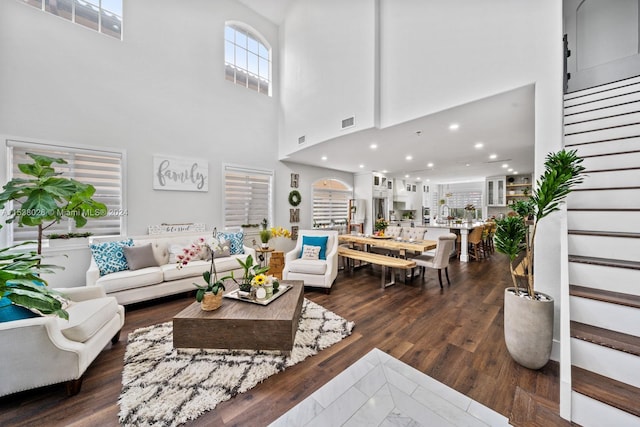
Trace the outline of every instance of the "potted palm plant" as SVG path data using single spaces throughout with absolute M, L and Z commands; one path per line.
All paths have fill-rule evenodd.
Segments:
M 584 169 L 581 158 L 577 156 L 576 151 L 563 150 L 548 154 L 545 160 L 545 170 L 537 182 L 536 187 L 527 200 L 522 200 L 512 206 L 517 214 L 498 221 L 495 236 L 495 244 L 496 250 L 508 256 L 513 287 L 505 289 L 504 306 L 504 331 L 507 348 L 515 361 L 530 369 L 539 369 L 548 362 L 551 352 L 553 333 L 553 298 L 534 289 L 534 245 L 537 228 L 540 220 L 559 210 L 568 194 L 583 181 L 582 173 Z

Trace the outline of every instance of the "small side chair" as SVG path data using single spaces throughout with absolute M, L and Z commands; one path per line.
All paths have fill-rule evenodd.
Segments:
M 439 236 L 437 244 L 436 251 L 434 256 L 426 255 L 419 255 L 413 258 L 417 266 L 421 268 L 421 274 L 424 281 L 425 270 L 426 268 L 437 269 L 440 287 L 443 288 L 441 272 L 444 269 L 448 284 L 450 285 L 448 270 L 449 260 L 456 241 L 457 236 L 452 233 Z

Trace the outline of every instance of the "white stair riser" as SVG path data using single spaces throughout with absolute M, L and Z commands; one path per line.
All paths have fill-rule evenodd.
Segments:
M 565 144 L 571 144 L 589 142 L 599 141 L 636 136 L 640 135 L 640 124 L 636 124 L 627 126 L 579 133 L 575 134 L 569 133 L 565 134 Z
M 605 156 L 591 157 L 584 158 L 582 165 L 587 169 L 587 175 L 589 170 L 597 170 L 618 168 L 618 169 L 634 167 L 640 167 L 640 152 L 635 153 L 615 154 Z M 640 171 L 637 170 L 632 173 L 640 177 Z M 632 177 L 625 176 L 623 179 L 627 180 Z
M 629 87 L 636 84 L 636 83 L 640 83 L 640 76 L 609 83 L 568 93 L 564 95 L 564 99 L 567 100 L 583 97 L 585 95 L 609 91 L 610 90 L 623 87 Z
M 635 308 L 576 296 L 571 296 L 570 299 L 571 320 L 635 336 L 640 336 L 640 310 Z
M 568 214 L 568 228 L 571 230 L 586 230 L 591 231 L 595 230 L 607 232 L 639 232 L 637 224 L 639 212 L 600 212 L 578 211 L 570 211 Z
M 572 364 L 579 367 L 636 387 L 640 387 L 640 357 L 599 345 L 574 338 L 571 338 L 571 344 Z
M 609 188 L 640 187 L 640 169 L 631 169 L 629 170 L 598 172 L 594 172 L 590 173 L 586 171 L 583 184 L 575 188 L 582 188 L 586 189 L 593 188 Z
M 640 418 L 626 412 L 610 406 L 574 391 L 572 394 L 572 413 L 571 417 L 573 422 L 584 427 L 600 427 L 604 426 L 627 427 L 636 427 L 640 426 Z
M 564 124 L 567 126 L 590 120 L 597 120 L 604 117 L 619 115 L 631 112 L 640 111 L 640 98 L 637 101 L 630 103 L 608 107 L 603 109 L 594 110 L 571 114 L 566 115 L 564 118 Z
M 633 92 L 640 91 L 640 83 L 636 83 L 632 84 L 622 85 L 618 87 L 614 87 L 607 89 L 601 88 L 601 90 L 590 93 L 581 94 L 582 96 L 570 98 L 571 99 L 565 98 L 564 105 L 567 107 L 579 104 L 601 100 L 604 98 L 632 93 Z
M 622 104 L 632 102 L 640 98 L 640 94 L 636 93 L 630 93 L 630 94 L 619 96 L 598 101 L 583 103 L 586 101 L 579 102 L 579 99 L 569 101 L 565 101 L 564 115 L 599 109 Z M 570 101 L 572 105 L 567 105 Z
M 593 130 L 625 125 L 640 122 L 640 112 L 611 117 L 601 118 L 597 120 L 593 120 L 572 124 L 567 124 L 566 121 L 564 130 L 565 134 L 580 132 L 585 132 Z
M 632 151 L 640 149 L 640 137 L 632 138 L 609 141 L 599 143 L 576 145 L 571 146 L 565 143 L 567 149 L 576 150 L 579 156 L 583 156 L 612 153 Z
M 573 262 L 569 262 L 569 279 L 571 284 L 575 285 L 624 293 L 634 295 L 640 295 L 640 288 L 637 284 L 640 283 L 640 270 L 636 270 L 623 268 L 616 268 L 587 264 Z
M 636 238 L 608 237 L 600 236 L 578 235 L 569 234 L 568 239 L 568 254 L 573 255 L 591 257 L 606 257 L 612 259 L 631 261 L 636 261 L 640 260 L 640 239 Z
M 636 209 L 640 209 L 640 190 L 636 189 L 626 189 L 622 190 L 573 191 L 567 198 L 567 204 L 570 209 L 583 209 L 587 208 L 592 209 L 612 208 L 619 209 L 631 208 Z

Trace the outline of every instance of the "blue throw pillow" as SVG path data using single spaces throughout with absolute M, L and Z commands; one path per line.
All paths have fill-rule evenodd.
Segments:
M 244 254 L 244 234 L 242 230 L 237 232 L 218 232 L 217 237 L 219 240 L 227 242 L 230 249 L 230 254 L 233 255 L 240 254 Z
M 304 250 L 304 245 L 315 246 L 319 246 L 320 248 L 319 259 L 326 260 L 326 250 L 327 246 L 328 236 L 303 236 L 302 245 L 302 250 L 300 256 L 301 257 Z
M 36 317 L 40 317 L 37 314 L 21 306 L 15 305 L 7 298 L 3 296 L 0 300 L 0 322 L 6 322 Z
M 132 238 L 127 240 L 108 242 L 94 244 L 90 245 L 92 254 L 100 271 L 101 276 L 112 273 L 129 269 L 129 267 L 123 250 L 123 246 L 133 246 Z

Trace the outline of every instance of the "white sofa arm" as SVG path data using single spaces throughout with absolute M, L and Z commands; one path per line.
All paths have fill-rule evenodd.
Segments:
M 54 289 L 61 293 L 71 300 L 76 302 L 94 299 L 104 297 L 106 297 L 106 293 L 103 287 L 99 285 L 87 287 L 61 288 Z
M 97 282 L 97 281 L 100 277 L 100 272 L 98 267 L 92 255 L 91 257 L 91 262 L 89 268 L 86 273 L 85 278 L 87 287 L 96 286 Z

